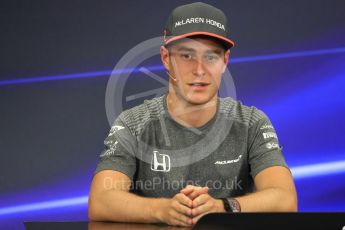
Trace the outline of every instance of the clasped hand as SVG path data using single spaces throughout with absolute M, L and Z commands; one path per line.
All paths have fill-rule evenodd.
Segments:
M 200 187 L 189 185 L 183 189 L 171 199 L 169 201 L 169 206 L 166 213 L 167 215 L 165 219 L 165 222 L 171 225 L 190 226 L 197 223 L 198 220 L 204 215 L 208 213 L 217 212 L 223 212 L 224 210 L 222 201 L 214 198 L 208 194 L 208 187 Z

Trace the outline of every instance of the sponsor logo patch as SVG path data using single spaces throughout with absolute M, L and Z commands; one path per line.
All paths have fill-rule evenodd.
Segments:
M 266 144 L 267 149 L 279 148 L 279 145 L 276 143 L 270 143 L 272 142 Z
M 242 155 L 239 155 L 239 157 L 235 159 L 231 160 L 221 161 L 217 161 L 213 164 L 222 165 L 228 164 L 235 163 L 239 162 L 242 157 Z
M 266 129 L 274 129 L 272 125 L 264 124 L 266 125 L 264 125 L 261 127 L 260 128 L 261 130 Z
M 272 132 L 265 132 L 267 133 L 263 133 L 264 140 L 265 139 L 269 138 L 273 138 L 277 139 L 277 137 L 276 133 Z
M 116 125 L 111 128 L 109 136 L 113 135 L 115 133 L 120 130 L 124 129 L 124 127 L 122 126 L 118 126 Z
M 169 172 L 171 167 L 170 162 L 170 156 L 165 154 L 159 154 L 159 152 L 157 151 L 153 151 L 153 154 L 151 164 L 151 169 L 152 171 L 156 171 Z
M 100 157 L 102 157 L 114 155 L 115 151 L 117 148 L 118 141 L 114 141 L 116 142 L 114 144 L 110 146 L 110 148 L 105 151 L 105 152 L 100 155 Z

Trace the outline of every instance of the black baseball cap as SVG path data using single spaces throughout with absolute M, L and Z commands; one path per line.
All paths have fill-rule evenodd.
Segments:
M 235 45 L 233 41 L 229 39 L 229 34 L 227 26 L 227 19 L 224 13 L 219 9 L 208 4 L 200 2 L 193 3 L 179 6 L 174 9 L 169 16 L 164 29 L 164 45 L 167 46 L 173 42 L 184 38 L 201 35 L 205 36 L 209 36 L 218 39 L 226 48 L 230 48 Z

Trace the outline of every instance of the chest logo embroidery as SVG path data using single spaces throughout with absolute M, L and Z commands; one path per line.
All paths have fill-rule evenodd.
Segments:
M 221 161 L 217 161 L 213 164 L 219 165 L 223 165 L 228 164 L 235 163 L 239 162 L 242 157 L 242 154 L 238 156 L 238 158 L 230 160 Z
M 159 152 L 157 151 L 153 151 L 153 154 L 151 162 L 151 169 L 152 171 L 156 171 L 169 172 L 171 167 L 170 160 L 170 156 L 165 154 L 159 154 Z

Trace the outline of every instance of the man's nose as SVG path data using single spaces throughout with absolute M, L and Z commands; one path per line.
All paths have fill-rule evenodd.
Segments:
M 196 60 L 194 71 L 194 75 L 198 77 L 203 77 L 205 74 L 205 67 L 202 61 L 203 60 Z

